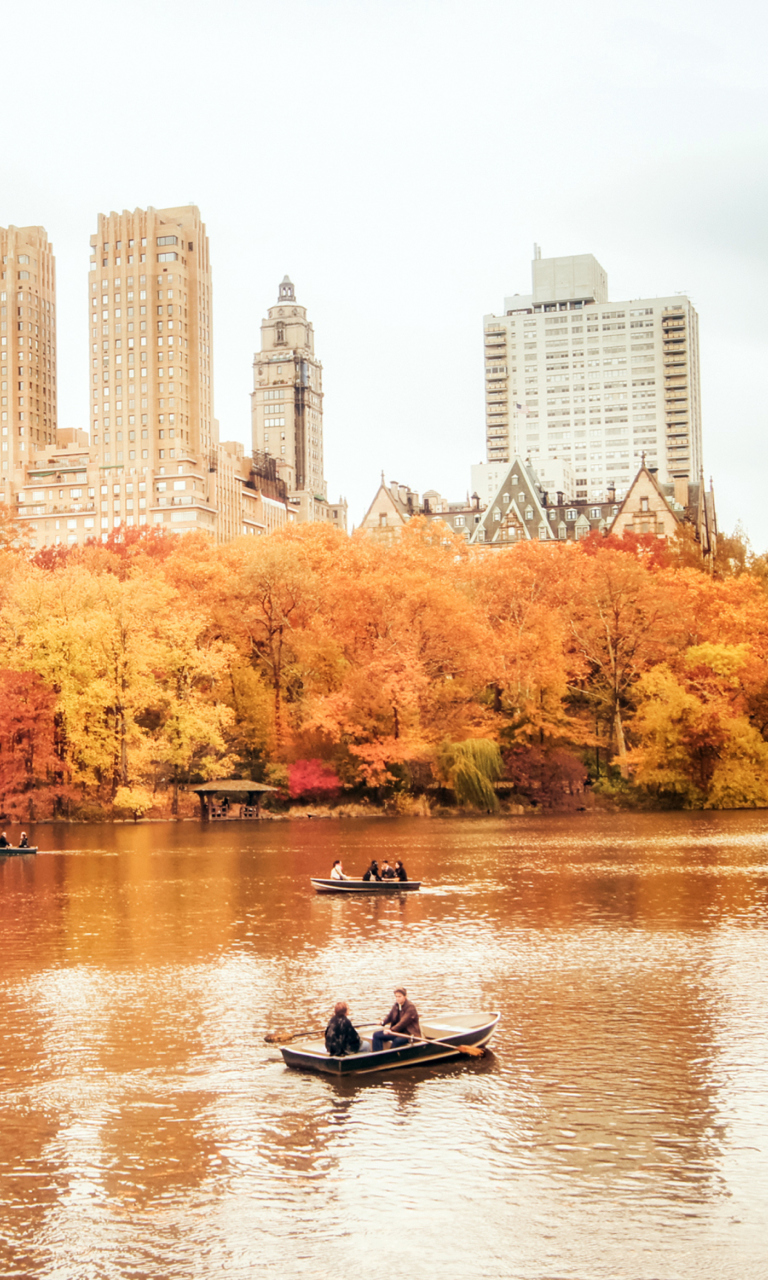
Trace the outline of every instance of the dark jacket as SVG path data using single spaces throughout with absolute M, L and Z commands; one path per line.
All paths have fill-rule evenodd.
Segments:
M 414 1004 L 406 998 L 401 1008 L 396 1002 L 383 1021 L 385 1026 L 390 1025 L 393 1032 L 402 1035 L 413 1035 L 420 1038 L 421 1034 L 418 1013 Z
M 0 838 L 0 847 L 11 847 L 10 843 L 6 837 L 3 834 Z
M 361 1041 L 358 1033 L 349 1019 L 344 1015 L 334 1015 L 327 1026 L 325 1034 L 325 1043 L 327 1052 L 332 1056 L 339 1057 L 351 1053 L 355 1053 L 360 1049 Z
M 377 880 L 377 882 L 381 878 L 378 873 L 378 864 L 374 859 L 364 874 L 362 878 L 364 881 Z
M 397 877 L 401 881 L 407 881 L 408 879 L 407 873 L 405 868 L 401 862 L 399 868 L 395 868 Z
M 382 869 L 381 875 L 381 879 L 397 879 L 397 874 L 393 867 L 389 866 L 385 869 Z

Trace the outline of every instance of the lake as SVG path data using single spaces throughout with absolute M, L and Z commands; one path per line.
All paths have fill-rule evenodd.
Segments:
M 267 1275 L 343 1280 L 369 1275 L 534 1280 L 764 1280 L 768 1273 L 768 813 L 684 814 L 432 819 L 38 827 L 38 857 L 0 859 L 0 1275 L 53 1280 L 139 1280 Z M 390 1009 L 393 985 L 403 982 L 422 1015 L 448 1006 L 502 1011 L 491 1055 L 343 1081 L 287 1070 L 267 1031 L 324 1028 L 336 998 L 347 998 L 353 1020 L 369 1023 Z M 322 897 L 310 892 L 309 875 L 327 875 L 336 856 L 355 875 L 384 854 L 401 858 L 422 892 L 388 899 Z

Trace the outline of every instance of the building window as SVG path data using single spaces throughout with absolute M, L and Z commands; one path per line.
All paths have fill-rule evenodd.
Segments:
M 565 518 L 569 521 L 577 519 L 578 514 L 576 510 L 572 509 L 568 509 L 565 513 Z

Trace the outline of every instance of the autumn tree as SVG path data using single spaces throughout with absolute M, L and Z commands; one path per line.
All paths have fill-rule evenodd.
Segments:
M 25 813 L 28 820 L 49 815 L 68 792 L 63 763 L 56 751 L 55 694 L 34 672 L 0 669 L 0 792 L 5 816 L 17 818 Z

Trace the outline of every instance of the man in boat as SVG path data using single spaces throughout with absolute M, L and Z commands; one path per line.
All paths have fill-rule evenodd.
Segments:
M 378 862 L 373 858 L 368 868 L 362 876 L 363 881 L 380 880 L 381 876 L 379 875 Z
M 395 873 L 400 882 L 408 880 L 407 872 L 402 862 L 398 859 L 395 863 Z
M 350 878 L 343 873 L 341 860 L 337 859 L 333 864 L 330 878 L 337 880 L 345 880 Z
M 381 1022 L 381 1028 L 374 1031 L 372 1038 L 372 1052 L 383 1050 L 385 1041 L 390 1041 L 393 1048 L 407 1044 L 409 1036 L 421 1037 L 421 1032 L 418 1013 L 414 1004 L 407 999 L 407 992 L 403 987 L 394 990 L 395 1003 L 390 1011 Z M 389 1033 L 383 1029 L 387 1026 L 391 1027 Z
M 380 878 L 381 880 L 397 878 L 397 874 L 394 868 L 390 866 L 387 860 L 383 858 L 380 874 Z
M 348 1017 L 348 1004 L 344 1001 L 339 1001 L 335 1003 L 334 1014 L 326 1028 L 325 1037 L 326 1050 L 330 1056 L 339 1057 L 359 1052 L 361 1044 L 360 1036 Z
M 0 847 L 2 848 L 11 847 L 5 831 L 0 834 Z

